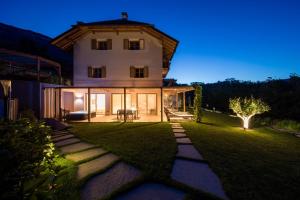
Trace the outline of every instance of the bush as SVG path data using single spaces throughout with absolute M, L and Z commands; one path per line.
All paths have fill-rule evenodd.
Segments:
M 1 164 L 0 171 L 1 175 L 0 186 L 0 199 L 22 199 L 24 196 L 24 182 L 30 179 L 39 177 L 43 172 L 47 170 L 51 172 L 54 158 L 54 147 L 50 137 L 51 129 L 42 122 L 36 121 L 38 120 L 30 121 L 27 117 L 16 121 L 0 121 L 0 160 Z
M 262 118 L 258 117 L 256 117 L 254 121 L 255 126 L 268 126 L 272 127 L 276 129 L 281 129 L 293 132 L 300 132 L 300 123 L 296 121 L 292 120 L 285 120 L 273 119 L 269 117 Z
M 198 86 L 195 86 L 195 90 L 194 107 L 194 112 L 193 112 L 195 120 L 198 123 L 200 123 L 202 118 L 203 113 L 202 112 L 202 88 L 199 84 Z
M 273 122 L 273 127 L 279 129 L 286 129 L 284 130 L 299 132 L 300 130 L 300 123 L 296 121 L 290 120 L 278 120 Z

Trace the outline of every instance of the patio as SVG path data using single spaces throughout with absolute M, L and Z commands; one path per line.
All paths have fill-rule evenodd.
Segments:
M 175 87 L 153 88 L 146 87 L 134 88 L 106 88 L 84 87 L 71 87 L 49 88 L 44 88 L 44 118 L 55 118 L 68 121 L 77 122 L 120 122 L 124 121 L 133 122 L 158 122 L 169 121 L 164 111 L 164 108 L 174 111 L 186 111 L 186 99 L 185 92 L 193 90 L 192 87 L 185 86 L 183 87 L 177 86 Z

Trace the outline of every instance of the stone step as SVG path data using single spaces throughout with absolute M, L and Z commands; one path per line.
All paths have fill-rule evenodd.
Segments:
M 64 134 L 56 134 L 51 136 L 53 139 L 59 137 L 66 136 L 67 135 L 71 135 L 68 133 Z
M 173 129 L 173 132 L 176 133 L 182 133 L 187 132 L 183 129 Z
M 108 152 L 100 148 L 93 148 L 95 149 L 91 149 L 76 153 L 65 155 L 66 159 L 76 162 L 79 162 L 85 160 L 90 159 L 94 157 L 99 156 Z
M 199 152 L 197 151 L 193 145 L 178 145 L 178 151 L 176 155 L 178 157 L 180 157 L 190 159 L 199 160 L 203 160 L 203 158 Z
M 203 163 L 192 161 L 180 159 L 176 159 L 173 166 L 172 173 L 171 175 L 172 179 L 196 189 L 202 191 L 212 194 L 222 199 L 228 199 L 222 187 L 222 185 L 219 179 L 216 174 L 212 171 L 206 163 Z
M 159 183 L 145 183 L 141 185 L 140 185 L 126 193 L 116 198 L 116 200 L 183 200 L 186 194 L 182 191 Z
M 113 154 L 109 153 L 110 154 L 106 154 L 100 157 L 82 164 L 78 165 L 77 178 L 78 180 L 82 179 L 88 176 L 97 172 L 105 169 L 119 159 L 119 157 Z
M 191 140 L 188 138 L 176 138 L 177 145 L 178 144 L 192 144 Z
M 176 138 L 187 137 L 187 135 L 183 133 L 174 133 L 174 135 Z
M 91 148 L 95 147 L 96 146 L 88 143 L 82 142 L 79 143 L 77 143 L 66 146 L 64 146 L 60 148 L 61 153 L 64 154 L 73 153 L 85 150 Z
M 53 143 L 54 142 L 59 142 L 57 141 L 68 139 L 76 137 L 75 136 L 71 134 L 67 134 L 69 135 L 65 135 L 58 137 L 56 137 L 52 138 Z
M 176 127 L 172 126 L 172 129 L 185 129 L 183 127 L 179 126 L 174 126 Z
M 119 162 L 111 168 L 106 171 L 105 172 L 95 176 L 88 180 L 81 191 L 81 198 L 84 200 L 98 199 L 102 199 L 121 187 L 135 180 L 141 176 L 141 172 L 135 168 L 123 162 Z
M 55 145 L 58 147 L 60 147 L 76 143 L 80 142 L 80 139 L 76 138 L 70 138 L 68 139 L 55 142 Z

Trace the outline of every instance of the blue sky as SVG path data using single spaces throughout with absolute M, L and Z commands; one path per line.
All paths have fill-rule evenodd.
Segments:
M 206 82 L 213 82 L 230 78 L 235 78 L 241 80 L 264 80 L 268 77 L 279 78 L 286 78 L 292 73 L 300 74 L 300 1 L 296 0 L 188 0 L 153 0 L 149 1 L 133 0 L 96 0 L 72 1 L 56 0 L 48 1 L 26 0 L 0 1 L 0 22 L 35 31 L 53 37 L 65 31 L 78 21 L 88 22 L 120 18 L 121 11 L 127 11 L 130 19 L 155 24 L 156 27 L 179 40 L 180 44 L 174 57 L 168 77 L 173 77 L 182 83 L 189 83 L 195 81 Z

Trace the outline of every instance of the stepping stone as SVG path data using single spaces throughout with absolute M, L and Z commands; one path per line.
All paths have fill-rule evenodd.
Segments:
M 172 129 L 183 129 L 183 127 L 179 126 L 173 127 L 172 125 Z
M 56 142 L 62 140 L 69 139 L 70 138 L 74 138 L 75 136 L 71 134 L 67 134 L 69 135 L 64 135 L 59 137 L 55 137 L 51 140 L 54 142 Z
M 175 122 L 173 122 L 169 124 L 173 125 L 180 125 L 180 123 Z
M 181 127 L 181 124 L 171 124 L 172 127 Z
M 178 151 L 176 155 L 177 157 L 181 157 L 186 158 L 198 160 L 203 160 L 203 158 L 200 154 L 195 148 L 193 145 L 178 145 Z
M 179 129 L 180 130 L 184 130 L 184 128 L 182 127 L 178 127 L 180 126 L 172 128 L 174 130 Z
M 66 159 L 71 160 L 75 162 L 77 162 L 92 158 L 103 154 L 108 152 L 100 148 L 93 148 L 95 149 L 91 149 L 84 151 L 72 154 L 65 155 Z
M 223 189 L 220 181 L 216 174 L 211 170 L 207 164 L 191 161 L 184 160 L 180 159 L 176 159 L 173 168 L 171 176 L 172 178 L 173 179 L 181 183 L 182 183 L 199 190 L 210 193 L 220 198 L 224 199 L 228 199 Z
M 70 135 L 68 134 L 57 134 L 50 136 L 53 138 L 61 137 L 66 135 Z
M 75 143 L 80 142 L 80 139 L 76 138 L 72 138 L 68 139 L 56 142 L 55 144 L 58 148 L 59 147 Z
M 69 134 L 69 132 L 67 131 L 53 131 L 54 136 L 55 135 L 64 134 Z
M 296 133 L 298 134 L 295 134 L 295 136 L 300 138 L 300 133 Z
M 192 144 L 191 140 L 188 138 L 176 138 L 176 142 L 179 144 Z
M 184 133 L 186 131 L 183 129 L 173 129 L 173 132 L 176 133 Z
M 121 162 L 114 165 L 114 166 L 103 173 L 95 176 L 92 178 L 86 183 L 81 191 L 81 198 L 84 200 L 98 199 L 102 199 L 103 197 L 107 196 L 116 190 L 141 176 L 141 172 L 135 168 L 123 162 Z
M 187 137 L 186 134 L 182 133 L 174 133 L 175 137 L 178 138 L 183 137 Z
M 82 142 L 78 143 L 77 143 L 66 146 L 60 148 L 61 153 L 65 154 L 70 153 L 72 153 L 84 150 L 95 147 L 96 146 L 88 143 Z
M 110 154 L 107 154 L 95 159 L 82 164 L 78 165 L 77 178 L 80 179 L 81 179 L 89 175 L 93 174 L 106 168 L 112 164 L 119 159 L 119 157 L 113 154 L 109 153 Z
M 133 189 L 121 196 L 116 198 L 116 200 L 183 200 L 186 194 L 182 191 L 162 184 L 154 183 L 145 183 Z

